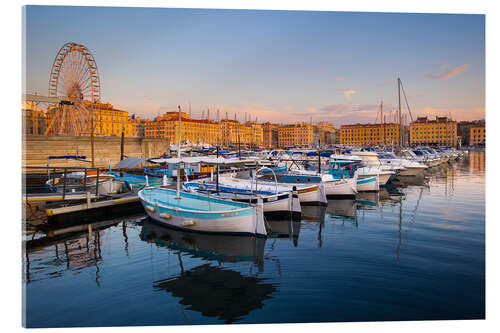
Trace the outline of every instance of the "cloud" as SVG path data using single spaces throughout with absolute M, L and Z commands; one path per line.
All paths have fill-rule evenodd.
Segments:
M 468 64 L 463 64 L 463 65 L 447 69 L 447 70 L 441 73 L 436 73 L 439 71 L 432 71 L 426 74 L 425 76 L 429 79 L 436 80 L 448 78 L 455 76 L 459 74 L 465 70 L 468 66 Z M 446 65 L 442 65 L 441 64 L 440 69 L 441 70 L 447 67 Z
M 352 89 L 343 88 L 339 90 L 344 93 L 344 96 L 348 99 L 350 99 L 351 95 L 355 93 L 356 93 L 356 91 Z
M 342 77 L 336 77 L 336 81 L 344 81 L 344 78 Z

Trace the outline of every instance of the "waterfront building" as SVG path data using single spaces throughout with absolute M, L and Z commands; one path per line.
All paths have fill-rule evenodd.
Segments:
M 93 116 L 93 134 L 96 136 L 121 136 L 122 126 L 124 130 L 124 136 L 132 136 L 132 130 L 128 112 L 114 108 L 110 103 L 96 103 L 92 104 L 87 101 L 83 101 L 82 107 L 87 111 L 79 113 L 74 110 L 74 105 L 60 104 L 49 108 L 46 115 L 46 123 L 47 131 L 46 135 L 55 135 L 62 131 L 66 135 L 90 135 L 90 117 Z M 85 131 L 78 133 L 74 132 L 75 128 L 67 123 L 71 117 L 76 117 L 77 113 L 84 117 Z M 64 129 L 57 128 L 64 125 Z
M 278 129 L 278 147 L 297 146 L 306 147 L 312 145 L 314 141 L 314 135 L 313 126 L 307 123 L 302 122 L 289 125 L 280 126 Z
M 458 140 L 457 137 L 457 122 L 447 117 L 438 117 L 437 115 L 435 120 L 431 120 L 426 116 L 424 117 L 419 117 L 410 124 L 410 145 L 456 145 Z
M 470 141 L 469 145 L 472 146 L 485 146 L 486 141 L 485 140 L 485 126 L 483 125 L 473 125 L 471 126 L 470 127 L 470 131 L 469 138 L 470 136 Z
M 460 121 L 457 125 L 458 137 L 460 145 L 464 145 L 468 146 L 472 145 L 470 136 L 471 132 L 470 130 L 472 126 L 476 126 L 483 127 L 485 126 L 485 121 L 486 120 L 482 119 L 481 120 L 465 121 Z
M 262 142 L 263 147 L 268 148 L 273 148 L 278 146 L 278 127 L 276 124 L 272 124 L 268 122 L 267 122 L 263 124 L 262 123 L 263 135 L 263 144 Z
M 223 139 L 219 124 L 211 120 L 201 120 L 191 119 L 187 113 L 181 111 L 181 119 L 182 123 L 181 128 L 181 141 L 186 143 L 218 145 Z M 169 142 L 176 143 L 178 140 L 178 118 L 179 116 L 177 111 L 170 111 L 172 112 L 167 112 L 163 115 L 155 118 L 154 120 L 149 120 L 144 123 L 144 133 L 145 137 L 154 138 L 165 138 L 169 140 Z
M 314 132 L 317 133 L 317 138 L 322 145 L 325 144 L 335 144 L 337 140 L 337 130 L 332 123 L 324 121 L 320 121 L 322 122 L 317 123 L 315 127 L 314 128 Z
M 145 120 L 138 117 L 137 116 L 136 118 L 134 114 L 129 121 L 130 125 L 130 130 L 132 138 L 133 137 L 144 137 L 145 135 L 144 130 L 146 121 Z
M 340 144 L 345 145 L 361 146 L 368 145 L 395 145 L 399 143 L 399 125 L 395 123 L 384 123 L 380 124 L 362 124 L 342 125 L 340 129 Z
M 30 135 L 44 135 L 46 130 L 46 117 L 44 111 L 38 108 L 37 104 L 35 102 L 27 101 L 22 101 L 22 123 L 24 128 L 23 133 Z
M 238 144 L 251 147 L 260 146 L 263 144 L 263 129 L 262 125 L 254 122 L 247 122 L 243 124 L 235 120 L 228 119 L 224 119 L 220 121 L 220 131 L 222 135 L 222 144 L 226 146 L 237 146 Z
M 127 111 L 120 110 L 116 109 L 109 103 L 97 103 L 93 105 L 93 111 L 94 135 L 99 136 L 121 136 L 122 128 L 123 126 L 124 130 L 124 136 L 128 137 L 132 136 L 131 125 L 129 121 L 129 115 Z

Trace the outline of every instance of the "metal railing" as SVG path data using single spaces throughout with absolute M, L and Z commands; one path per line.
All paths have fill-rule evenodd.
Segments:
M 39 194 L 56 193 L 61 193 L 64 201 L 67 195 L 75 192 L 84 193 L 89 192 L 97 197 L 99 196 L 99 176 L 102 171 L 98 168 L 75 167 L 37 166 L 22 166 L 23 187 L 22 191 L 24 196 Z M 81 178 L 69 177 L 73 172 L 83 172 Z M 88 184 L 88 176 L 95 176 L 95 184 Z M 70 179 L 81 179 L 76 183 L 71 183 Z

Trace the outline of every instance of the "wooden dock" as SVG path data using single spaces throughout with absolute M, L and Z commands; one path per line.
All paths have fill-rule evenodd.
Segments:
M 48 203 L 43 205 L 38 206 L 38 209 L 44 212 L 47 217 L 47 225 L 59 228 L 94 222 L 135 214 L 143 211 L 143 208 L 138 197 L 137 193 L 129 193 L 118 196 L 101 198 L 93 200 L 88 195 L 86 199 L 79 202 L 73 203 L 66 201 Z

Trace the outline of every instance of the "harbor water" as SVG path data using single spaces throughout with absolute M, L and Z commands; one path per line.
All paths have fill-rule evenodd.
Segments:
M 376 193 L 359 194 L 356 200 L 329 200 L 327 207 L 303 207 L 302 222 L 266 221 L 271 231 L 267 238 L 209 235 L 172 230 L 155 224 L 143 214 L 97 224 L 80 232 L 60 235 L 46 242 L 41 241 L 26 248 L 23 257 L 24 318 L 26 327 L 114 326 L 121 325 L 172 325 L 266 323 L 412 320 L 480 319 L 485 317 L 485 152 L 471 151 L 469 155 L 453 163 L 434 168 L 428 172 L 425 179 L 415 178 L 399 179 L 391 186 Z

